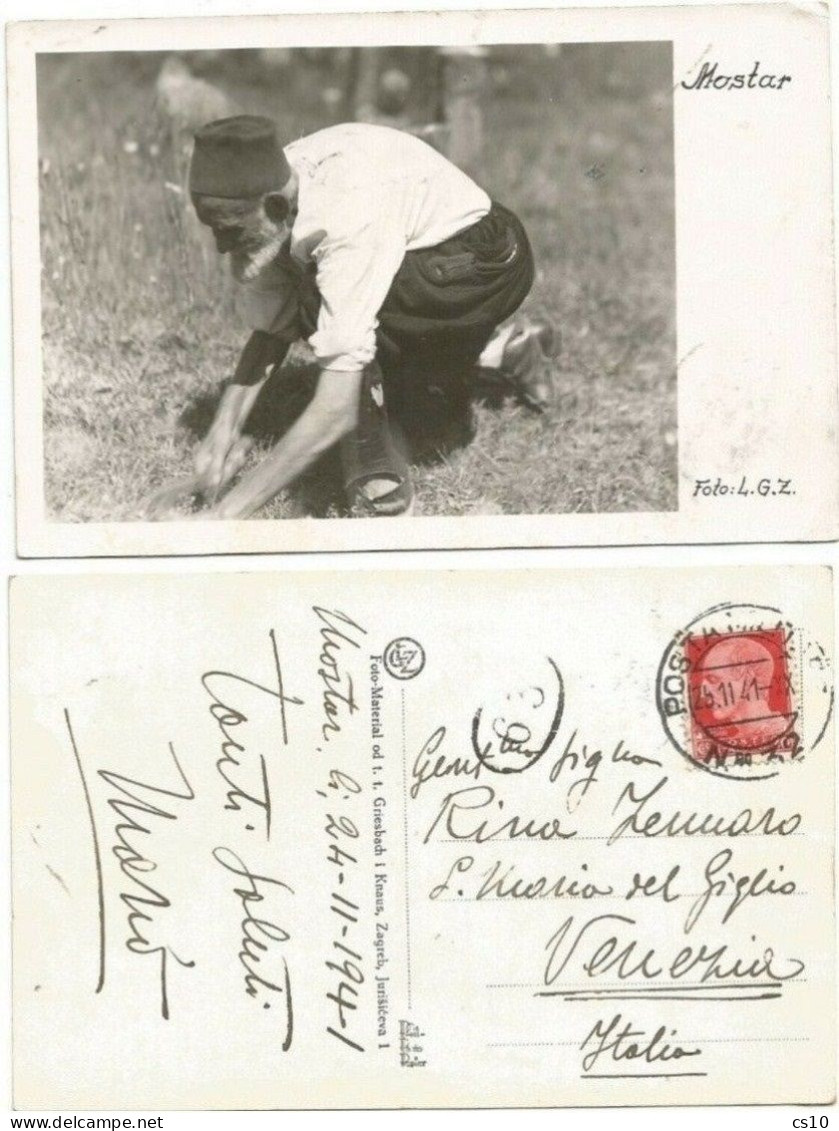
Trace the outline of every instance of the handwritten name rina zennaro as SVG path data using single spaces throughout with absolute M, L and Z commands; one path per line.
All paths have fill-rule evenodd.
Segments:
M 786 74 L 778 75 L 767 73 L 760 73 L 760 62 L 756 61 L 750 73 L 728 74 L 720 72 L 718 62 L 703 63 L 698 76 L 690 82 L 682 80 L 681 87 L 687 90 L 725 90 L 764 89 L 779 90 L 792 81 L 792 77 Z

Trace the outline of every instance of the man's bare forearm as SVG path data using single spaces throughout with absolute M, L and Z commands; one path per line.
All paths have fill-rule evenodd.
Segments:
M 214 509 L 212 516 L 225 519 L 247 518 L 306 470 L 317 458 L 350 432 L 357 424 L 361 374 L 324 370 L 321 374 L 314 398 L 302 414 L 259 466 L 243 478 Z
M 273 367 L 283 361 L 288 351 L 289 345 L 264 332 L 254 331 L 242 351 L 236 370 L 220 401 L 214 424 L 238 432 L 242 429 Z
M 232 384 L 227 387 L 218 406 L 212 428 L 222 429 L 232 436 L 238 436 L 241 432 L 267 378 L 267 376 L 257 383 L 246 386 Z
M 235 372 L 223 394 L 208 433 L 195 453 L 195 467 L 204 491 L 214 498 L 218 491 L 242 466 L 248 444 L 241 438 L 244 426 L 273 367 L 283 361 L 289 344 L 261 331 L 254 331 L 243 349 Z
M 232 380 L 232 385 L 245 386 L 263 382 L 270 369 L 284 360 L 290 344 L 264 331 L 257 330 L 252 332 L 241 353 Z

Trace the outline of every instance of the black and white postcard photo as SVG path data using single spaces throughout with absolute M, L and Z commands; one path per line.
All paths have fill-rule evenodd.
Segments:
M 836 390 L 832 346 L 831 212 L 826 19 L 820 9 L 743 8 L 536 12 L 346 17 L 337 25 L 327 17 L 18 25 L 11 32 L 18 540 L 24 556 L 832 538 L 837 532 Z

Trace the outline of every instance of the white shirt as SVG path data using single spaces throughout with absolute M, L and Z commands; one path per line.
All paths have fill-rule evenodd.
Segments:
M 406 252 L 434 246 L 479 221 L 491 209 L 490 197 L 465 174 L 420 139 L 395 129 L 360 123 L 331 126 L 286 146 L 285 154 L 299 178 L 298 210 L 291 232 L 290 264 L 280 257 L 239 290 L 238 306 L 248 326 L 292 339 L 297 311 L 295 284 L 301 270 L 314 263 L 321 302 L 317 328 L 309 341 L 320 367 L 357 372 L 374 358 L 377 316 Z

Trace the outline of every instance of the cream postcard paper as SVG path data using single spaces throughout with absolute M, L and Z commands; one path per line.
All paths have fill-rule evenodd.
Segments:
M 831 577 L 828 569 L 796 568 L 663 571 L 352 573 L 18 578 L 11 587 L 12 630 L 15 1100 L 20 1108 L 276 1108 L 829 1102 L 834 1094 L 834 921 L 832 889 L 834 770 Z
M 9 55 L 14 284 L 18 549 L 25 556 L 104 555 L 390 548 L 834 539 L 839 527 L 827 6 L 766 5 L 381 14 L 19 24 L 10 28 Z M 431 430 L 426 444 L 408 435 L 413 514 L 383 521 L 350 516 L 345 468 L 329 458 L 243 521 L 211 521 L 213 493 L 191 492 L 193 462 L 247 336 L 222 262 L 193 214 L 185 179 L 192 132 L 205 121 L 238 111 L 269 115 L 289 142 L 351 117 L 397 126 L 430 140 L 521 219 L 533 249 L 536 277 L 521 312 L 553 326 L 545 371 L 551 387 L 542 411 L 497 368 L 471 372 L 472 405 L 447 408 L 431 429 L 426 406 L 410 411 L 399 400 L 443 386 L 437 364 L 407 378 L 384 368 L 384 402 L 405 432 Z M 304 349 L 272 375 L 247 420 L 250 468 L 265 460 L 305 406 L 318 372 Z M 162 522 L 149 521 L 149 499 L 163 488 L 183 496 Z M 415 174 L 409 161 L 386 176 Z

